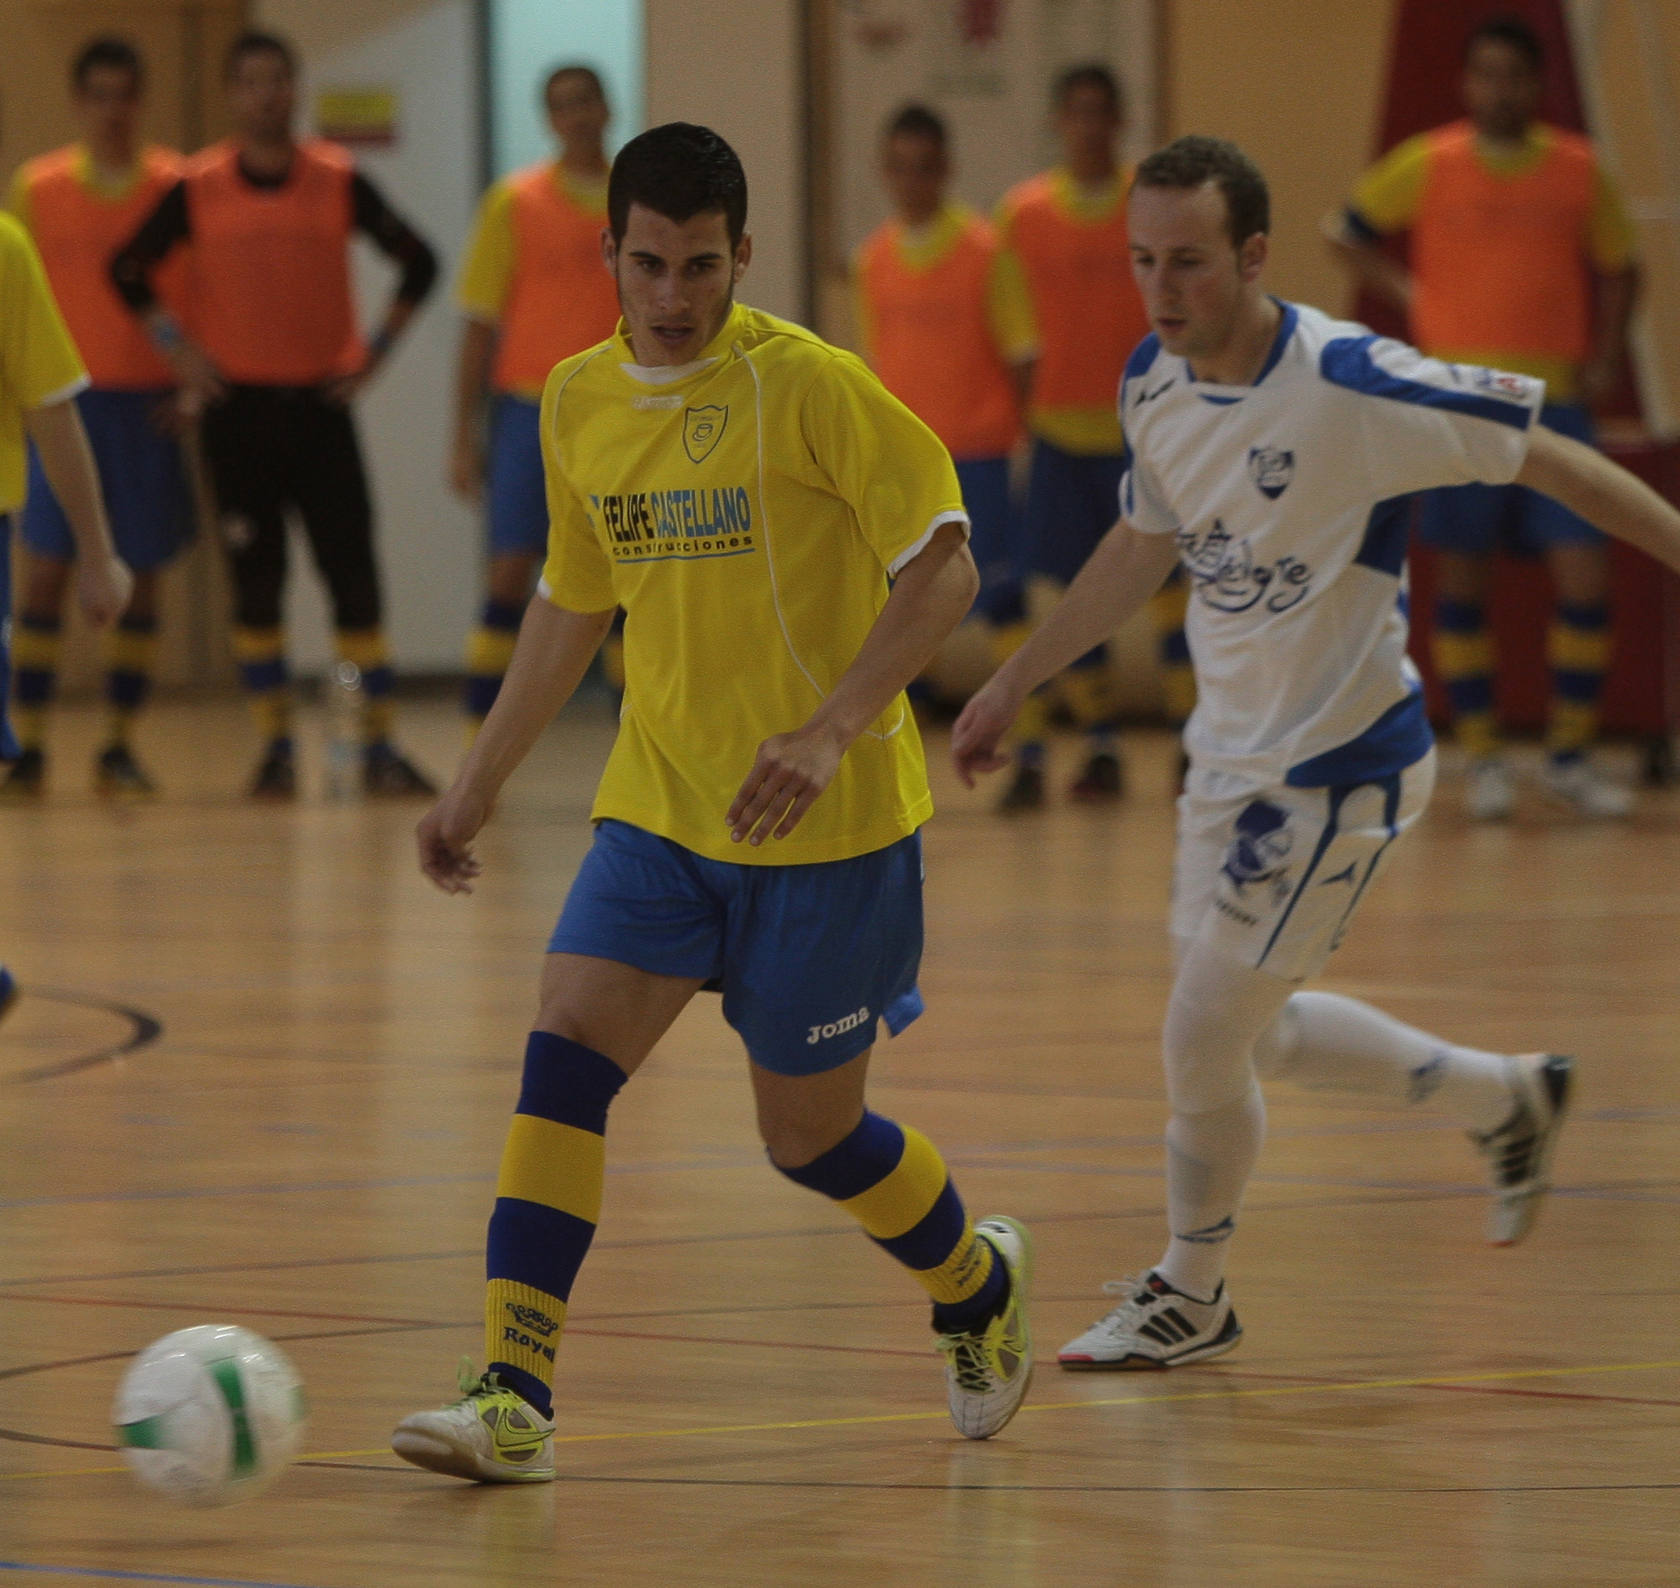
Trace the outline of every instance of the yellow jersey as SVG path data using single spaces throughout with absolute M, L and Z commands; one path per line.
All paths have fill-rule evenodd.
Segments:
M 72 396 L 89 383 L 87 374 L 50 291 L 41 261 L 23 226 L 10 215 L 0 214 L 0 514 L 22 506 L 26 485 L 25 412 Z
M 876 851 L 915 831 L 932 811 L 922 745 L 903 694 L 850 746 L 832 783 L 789 836 L 757 847 L 732 842 L 724 818 L 764 739 L 801 726 L 853 662 L 887 599 L 890 580 L 946 522 L 968 523 L 954 468 L 941 442 L 854 357 L 766 313 L 737 305 L 699 360 L 680 367 L 638 367 L 623 323 L 614 337 L 555 366 L 544 389 L 540 420 L 550 519 L 548 555 L 539 591 L 556 606 L 583 613 L 625 608 L 625 694 L 620 729 L 591 813 L 642 827 L 711 859 L 765 865 L 828 862 Z

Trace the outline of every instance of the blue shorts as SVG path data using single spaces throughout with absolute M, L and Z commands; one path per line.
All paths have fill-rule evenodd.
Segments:
M 1032 572 L 1050 577 L 1063 586 L 1070 584 L 1119 515 L 1118 488 L 1124 459 L 1120 454 L 1081 455 L 1069 453 L 1041 439 L 1033 440 L 1026 512 Z
M 75 398 L 98 469 L 115 547 L 122 559 L 137 572 L 152 571 L 171 561 L 193 537 L 194 525 L 179 444 L 159 424 L 159 409 L 172 398 L 169 389 L 135 391 L 85 389 Z M 34 447 L 30 448 L 26 506 L 21 527 L 22 541 L 34 552 L 59 561 L 74 561 L 75 545 L 70 526 L 49 486 Z
M 1024 526 L 1010 487 L 1009 459 L 1005 456 L 956 461 L 955 468 L 971 527 L 970 549 L 982 583 L 973 609 L 995 624 L 1019 622 L 1025 617 L 1024 588 L 1028 570 Z
M 1524 557 L 1539 557 L 1553 544 L 1598 544 L 1605 539 L 1597 529 L 1553 499 L 1522 486 L 1471 484 L 1425 492 L 1419 505 L 1418 536 L 1422 542 L 1439 549 L 1474 556 L 1488 556 L 1500 548 Z M 1564 435 L 1591 444 L 1594 429 L 1588 411 L 1575 405 L 1547 404 L 1541 411 L 1541 422 Z
M 10 726 L 6 709 L 11 696 L 9 641 L 11 626 L 11 554 L 10 535 L 11 521 L 9 515 L 0 512 L 0 761 L 15 760 L 20 753 L 20 747 Z
M 505 393 L 496 395 L 492 406 L 487 467 L 487 524 L 491 556 L 522 554 L 541 557 L 546 551 L 548 520 L 539 424 L 540 403 Z
M 723 995 L 723 1016 L 742 1038 L 753 1062 L 776 1073 L 799 1076 L 831 1070 L 872 1046 L 880 1018 L 896 1036 L 924 1010 L 917 979 L 923 940 L 921 842 L 917 833 L 873 853 L 841 861 L 781 866 L 746 865 L 711 860 L 631 824 L 604 819 L 578 871 L 548 950 L 619 961 L 653 974 L 699 978 Z

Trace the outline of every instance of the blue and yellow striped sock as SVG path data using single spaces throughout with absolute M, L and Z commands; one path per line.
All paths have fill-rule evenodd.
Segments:
M 1436 669 L 1446 689 L 1452 713 L 1455 739 L 1471 758 L 1481 758 L 1496 753 L 1499 743 L 1494 694 L 1495 647 L 1480 605 L 1443 598 L 1437 602 L 1432 650 Z
M 354 630 L 340 629 L 336 631 L 336 648 L 339 659 L 352 664 L 359 670 L 363 697 L 363 737 L 367 744 L 383 744 L 390 739 L 394 715 L 394 673 L 390 663 L 387 643 L 382 626 Z
M 1176 728 L 1186 723 L 1196 704 L 1196 687 L 1191 656 L 1185 631 L 1190 587 L 1181 567 L 1177 567 L 1162 588 L 1151 598 L 1150 612 L 1157 639 L 1157 653 L 1167 721 Z
M 494 703 L 513 654 L 523 614 L 519 606 L 489 598 L 484 605 L 479 625 L 471 632 L 466 649 L 467 674 L 463 703 L 467 715 L 478 723 L 486 717 Z
M 1581 758 L 1597 736 L 1602 692 L 1611 657 L 1610 614 L 1603 604 L 1581 605 L 1559 602 L 1548 632 L 1547 655 L 1552 674 L 1553 691 L 1545 743 L 1549 755 L 1556 761 L 1564 762 Z
M 528 1037 L 521 1093 L 503 1153 L 487 1243 L 486 1346 L 488 1370 L 545 1416 L 551 1416 L 554 1363 L 572 1285 L 593 1238 L 599 1216 L 604 1180 L 604 1134 L 609 1106 L 627 1078 L 620 1066 L 596 1051 L 558 1035 L 537 1031 Z
M 25 612 L 18 617 L 12 638 L 13 692 L 13 725 L 23 750 L 39 750 L 44 743 L 46 715 L 55 691 L 63 628 L 59 619 Z
M 292 705 L 288 667 L 285 654 L 285 634 L 281 627 L 237 626 L 233 634 L 233 646 L 253 716 L 259 731 L 268 743 L 291 738 Z
M 157 634 L 156 617 L 125 614 L 110 632 L 106 642 L 108 724 L 106 741 L 110 746 L 128 743 L 133 721 L 148 696 L 155 662 Z
M 793 1169 L 777 1166 L 786 1177 L 841 1204 L 882 1248 L 912 1272 L 934 1300 L 935 1327 L 945 1333 L 963 1329 L 997 1312 L 1007 1294 L 1007 1271 L 988 1242 L 978 1237 L 939 1152 L 922 1133 L 867 1110 L 858 1126 L 843 1141 L 810 1163 Z
M 1027 698 L 1010 730 L 1009 745 L 1018 762 L 1025 766 L 1040 768 L 1044 765 L 1049 727 L 1047 694 L 1042 686 Z M 994 624 L 989 633 L 990 649 L 994 667 L 1000 666 L 1019 650 L 1032 633 L 1032 625 L 1023 617 Z

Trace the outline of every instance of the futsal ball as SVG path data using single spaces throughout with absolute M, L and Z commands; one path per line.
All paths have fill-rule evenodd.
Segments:
M 114 1433 L 123 1456 L 141 1485 L 191 1506 L 219 1506 L 247 1499 L 265 1489 L 296 1456 L 306 1418 L 302 1383 L 290 1360 L 275 1344 L 242 1327 L 203 1324 L 174 1332 L 154 1342 L 134 1359 L 119 1385 L 113 1408 Z

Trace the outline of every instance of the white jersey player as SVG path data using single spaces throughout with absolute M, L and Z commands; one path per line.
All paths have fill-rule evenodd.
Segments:
M 1189 136 L 1139 165 L 1128 207 L 1133 268 L 1155 332 L 1135 352 L 1121 385 L 1121 411 L 1130 450 L 1117 522 L 1044 626 L 972 700 L 953 730 L 953 755 L 963 780 L 1007 764 L 997 748 L 1025 695 L 1141 607 L 1180 560 L 1194 586 L 1187 629 L 1200 699 L 1185 738 L 1192 762 L 1180 811 L 1171 923 L 1178 965 L 1162 1038 L 1168 1097 L 1168 1249 L 1152 1270 L 1118 1286 L 1122 1302 L 1059 1354 L 1065 1368 L 1161 1368 L 1230 1351 L 1242 1335 L 1223 1283 L 1229 1239 L 1265 1130 L 1257 1074 L 1426 1103 L 1455 1112 L 1490 1162 L 1490 1240 L 1509 1245 L 1531 1228 L 1569 1098 L 1571 1062 L 1558 1054 L 1499 1055 L 1453 1045 L 1345 997 L 1296 990 L 1323 967 L 1395 842 L 1424 810 L 1434 779 L 1434 751 L 1416 674 L 1404 652 L 1406 494 L 1438 485 L 1517 482 L 1555 497 L 1588 520 L 1680 569 L 1680 513 L 1599 454 L 1538 424 L 1543 384 L 1521 375 L 1442 363 L 1348 323 L 1267 297 L 1259 283 L 1268 248 L 1269 202 L 1262 174 L 1231 143 Z

